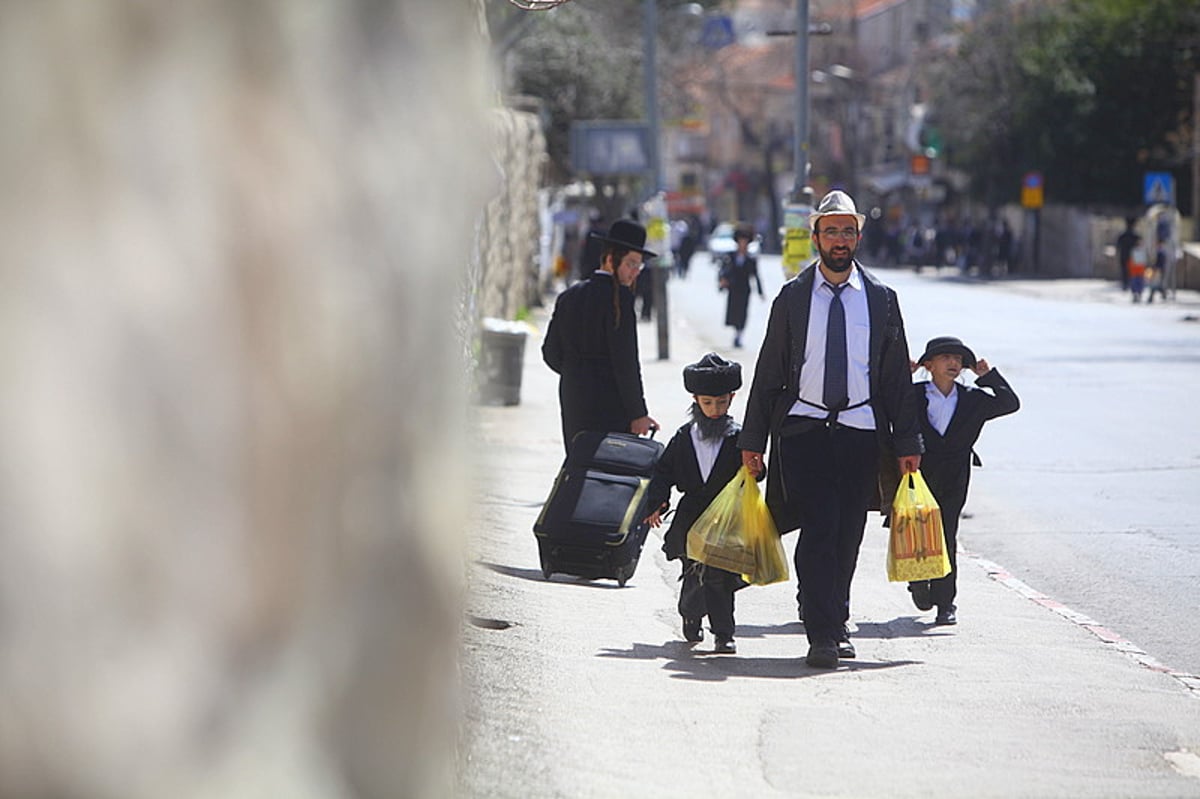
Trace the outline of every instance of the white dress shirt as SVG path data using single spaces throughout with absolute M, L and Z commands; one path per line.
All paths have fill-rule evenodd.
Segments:
M 712 470 L 723 442 L 725 438 L 705 439 L 701 438 L 697 424 L 693 423 L 690 431 L 702 480 L 707 481 Z
M 929 423 L 939 434 L 944 435 L 951 421 L 956 409 L 959 391 L 955 386 L 948 396 L 942 394 L 939 388 L 931 381 L 926 386 L 927 412 Z
M 818 269 L 814 279 L 806 342 L 805 357 L 799 380 L 799 400 L 793 406 L 789 414 L 825 419 L 829 414 L 822 407 L 825 361 L 825 345 L 829 311 L 834 291 Z M 856 264 L 851 269 L 848 281 L 849 287 L 841 292 L 841 301 L 845 311 L 848 366 L 847 382 L 849 405 L 857 405 L 870 397 L 869 370 L 870 322 L 867 298 L 862 277 Z M 867 404 L 840 412 L 837 421 L 844 426 L 867 430 L 875 430 L 875 418 L 871 406 Z

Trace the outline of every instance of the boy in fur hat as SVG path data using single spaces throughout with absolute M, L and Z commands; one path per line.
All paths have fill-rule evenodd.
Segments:
M 729 414 L 734 393 L 742 384 L 740 364 L 726 360 L 715 353 L 708 353 L 697 363 L 684 367 L 684 388 L 693 395 L 690 421 L 679 428 L 666 447 L 649 487 L 649 506 L 657 509 L 645 520 L 653 527 L 660 527 L 663 513 L 668 509 L 672 486 L 683 494 L 664 540 L 663 549 L 669 559 L 679 559 L 682 564 L 682 583 L 679 606 L 685 640 L 696 642 L 703 641 L 702 620 L 707 614 L 715 642 L 715 653 L 735 653 L 734 591 L 746 585 L 740 575 L 687 559 L 686 536 L 694 522 L 735 475 L 742 465 L 741 454 L 736 442 L 740 427 Z

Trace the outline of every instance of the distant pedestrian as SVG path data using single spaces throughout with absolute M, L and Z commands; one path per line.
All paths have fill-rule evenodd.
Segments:
M 957 533 L 960 516 L 966 501 L 972 463 L 982 465 L 973 449 L 985 421 L 1016 412 L 1020 406 L 1018 397 L 1001 374 L 983 359 L 979 359 L 959 338 L 944 336 L 931 339 L 916 364 L 926 369 L 932 379 L 915 383 L 912 389 L 917 408 L 925 451 L 921 460 L 921 473 L 940 506 L 951 571 L 943 578 L 910 583 L 908 587 L 915 605 L 921 610 L 937 609 L 935 625 L 956 625 Z M 977 375 L 974 388 L 956 381 L 964 367 Z
M 646 519 L 652 527 L 660 527 L 673 487 L 683 493 L 669 528 L 664 536 L 663 550 L 669 560 L 681 560 L 682 582 L 678 606 L 685 640 L 692 642 L 703 641 L 702 620 L 707 615 L 715 641 L 715 653 L 735 653 L 734 592 L 747 584 L 740 575 L 688 559 L 686 552 L 688 532 L 697 519 L 741 468 L 742 462 L 736 439 L 741 429 L 729 414 L 735 391 L 742 386 L 741 365 L 709 352 L 696 363 L 685 367 L 683 373 L 685 390 L 692 394 L 691 420 L 676 431 L 659 461 L 648 491 L 649 506 L 657 509 Z
M 836 668 L 839 659 L 856 657 L 847 626 L 851 585 L 869 509 L 876 494 L 882 464 L 903 474 L 919 469 L 922 449 L 912 385 L 908 347 L 897 295 L 854 260 L 864 219 L 846 193 L 834 190 L 823 198 L 810 218 L 819 258 L 786 283 L 775 298 L 755 370 L 739 444 L 744 464 L 755 474 L 761 473 L 767 442 L 771 444 L 766 497 L 779 532 L 801 529 L 795 557 L 802 614 L 809 643 L 806 663 L 817 668 Z
M 601 213 L 594 209 L 589 212 L 586 228 L 580 241 L 579 254 L 573 280 L 583 280 L 594 271 L 600 268 L 600 259 L 602 243 L 594 234 L 603 234 L 606 228 Z
M 1014 235 L 1011 227 L 1006 219 L 1001 219 L 996 234 L 996 264 L 1002 276 L 1006 276 L 1010 272 L 1013 253 Z
M 1129 290 L 1131 286 L 1131 260 L 1134 248 L 1140 243 L 1141 238 L 1134 229 L 1136 221 L 1135 217 L 1126 217 L 1125 222 L 1125 230 L 1117 237 L 1115 246 L 1122 289 Z
M 748 248 L 755 235 L 752 227 L 739 225 L 735 228 L 734 237 L 737 250 L 722 257 L 719 272 L 719 287 L 727 293 L 725 325 L 735 328 L 734 348 L 742 348 L 742 338 L 748 315 L 748 307 L 751 289 L 751 279 L 755 283 L 760 299 L 764 297 L 763 287 L 757 270 L 757 259 L 749 253 Z
M 644 248 L 646 229 L 630 220 L 617 220 L 606 234 L 590 234 L 601 244 L 600 268 L 559 294 L 541 349 L 545 363 L 560 376 L 559 390 L 564 446 L 569 450 L 571 440 L 579 431 L 631 432 L 640 436 L 659 426 L 647 412 L 640 366 L 632 290 L 643 267 L 643 257 L 654 258 L 657 254 Z
M 1153 303 L 1156 293 L 1161 295 L 1164 302 L 1167 298 L 1166 283 L 1168 264 L 1168 257 L 1167 250 L 1170 242 L 1160 241 L 1156 248 L 1153 266 L 1147 269 L 1148 276 L 1147 285 L 1149 291 L 1147 303 Z

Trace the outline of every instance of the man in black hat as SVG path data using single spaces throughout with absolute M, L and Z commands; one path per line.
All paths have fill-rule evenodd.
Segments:
M 632 220 L 617 220 L 606 234 L 589 234 L 601 243 L 600 268 L 559 295 L 542 347 L 543 360 L 560 376 L 559 391 L 564 445 L 568 450 L 575 434 L 582 431 L 629 432 L 642 436 L 659 425 L 647 412 L 641 375 L 632 289 L 643 267 L 643 257 L 656 257 L 656 253 L 645 249 L 646 230 Z
M 836 668 L 839 659 L 856 656 L 848 631 L 849 595 L 868 510 L 878 495 L 881 464 L 906 473 L 918 469 L 923 448 L 918 428 L 905 331 L 895 292 L 861 267 L 854 258 L 865 219 L 845 192 L 833 191 L 824 197 L 811 217 L 812 233 L 820 258 L 784 285 L 774 301 L 754 375 L 739 443 L 745 464 L 756 474 L 761 473 L 767 442 L 772 442 L 766 498 L 781 533 L 801 528 L 795 559 L 809 648 L 805 661 L 817 668 Z

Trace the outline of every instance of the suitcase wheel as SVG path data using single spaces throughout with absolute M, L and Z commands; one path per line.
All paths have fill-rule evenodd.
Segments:
M 635 567 L 633 563 L 616 568 L 616 578 L 619 587 L 624 587 L 627 581 L 633 574 Z

